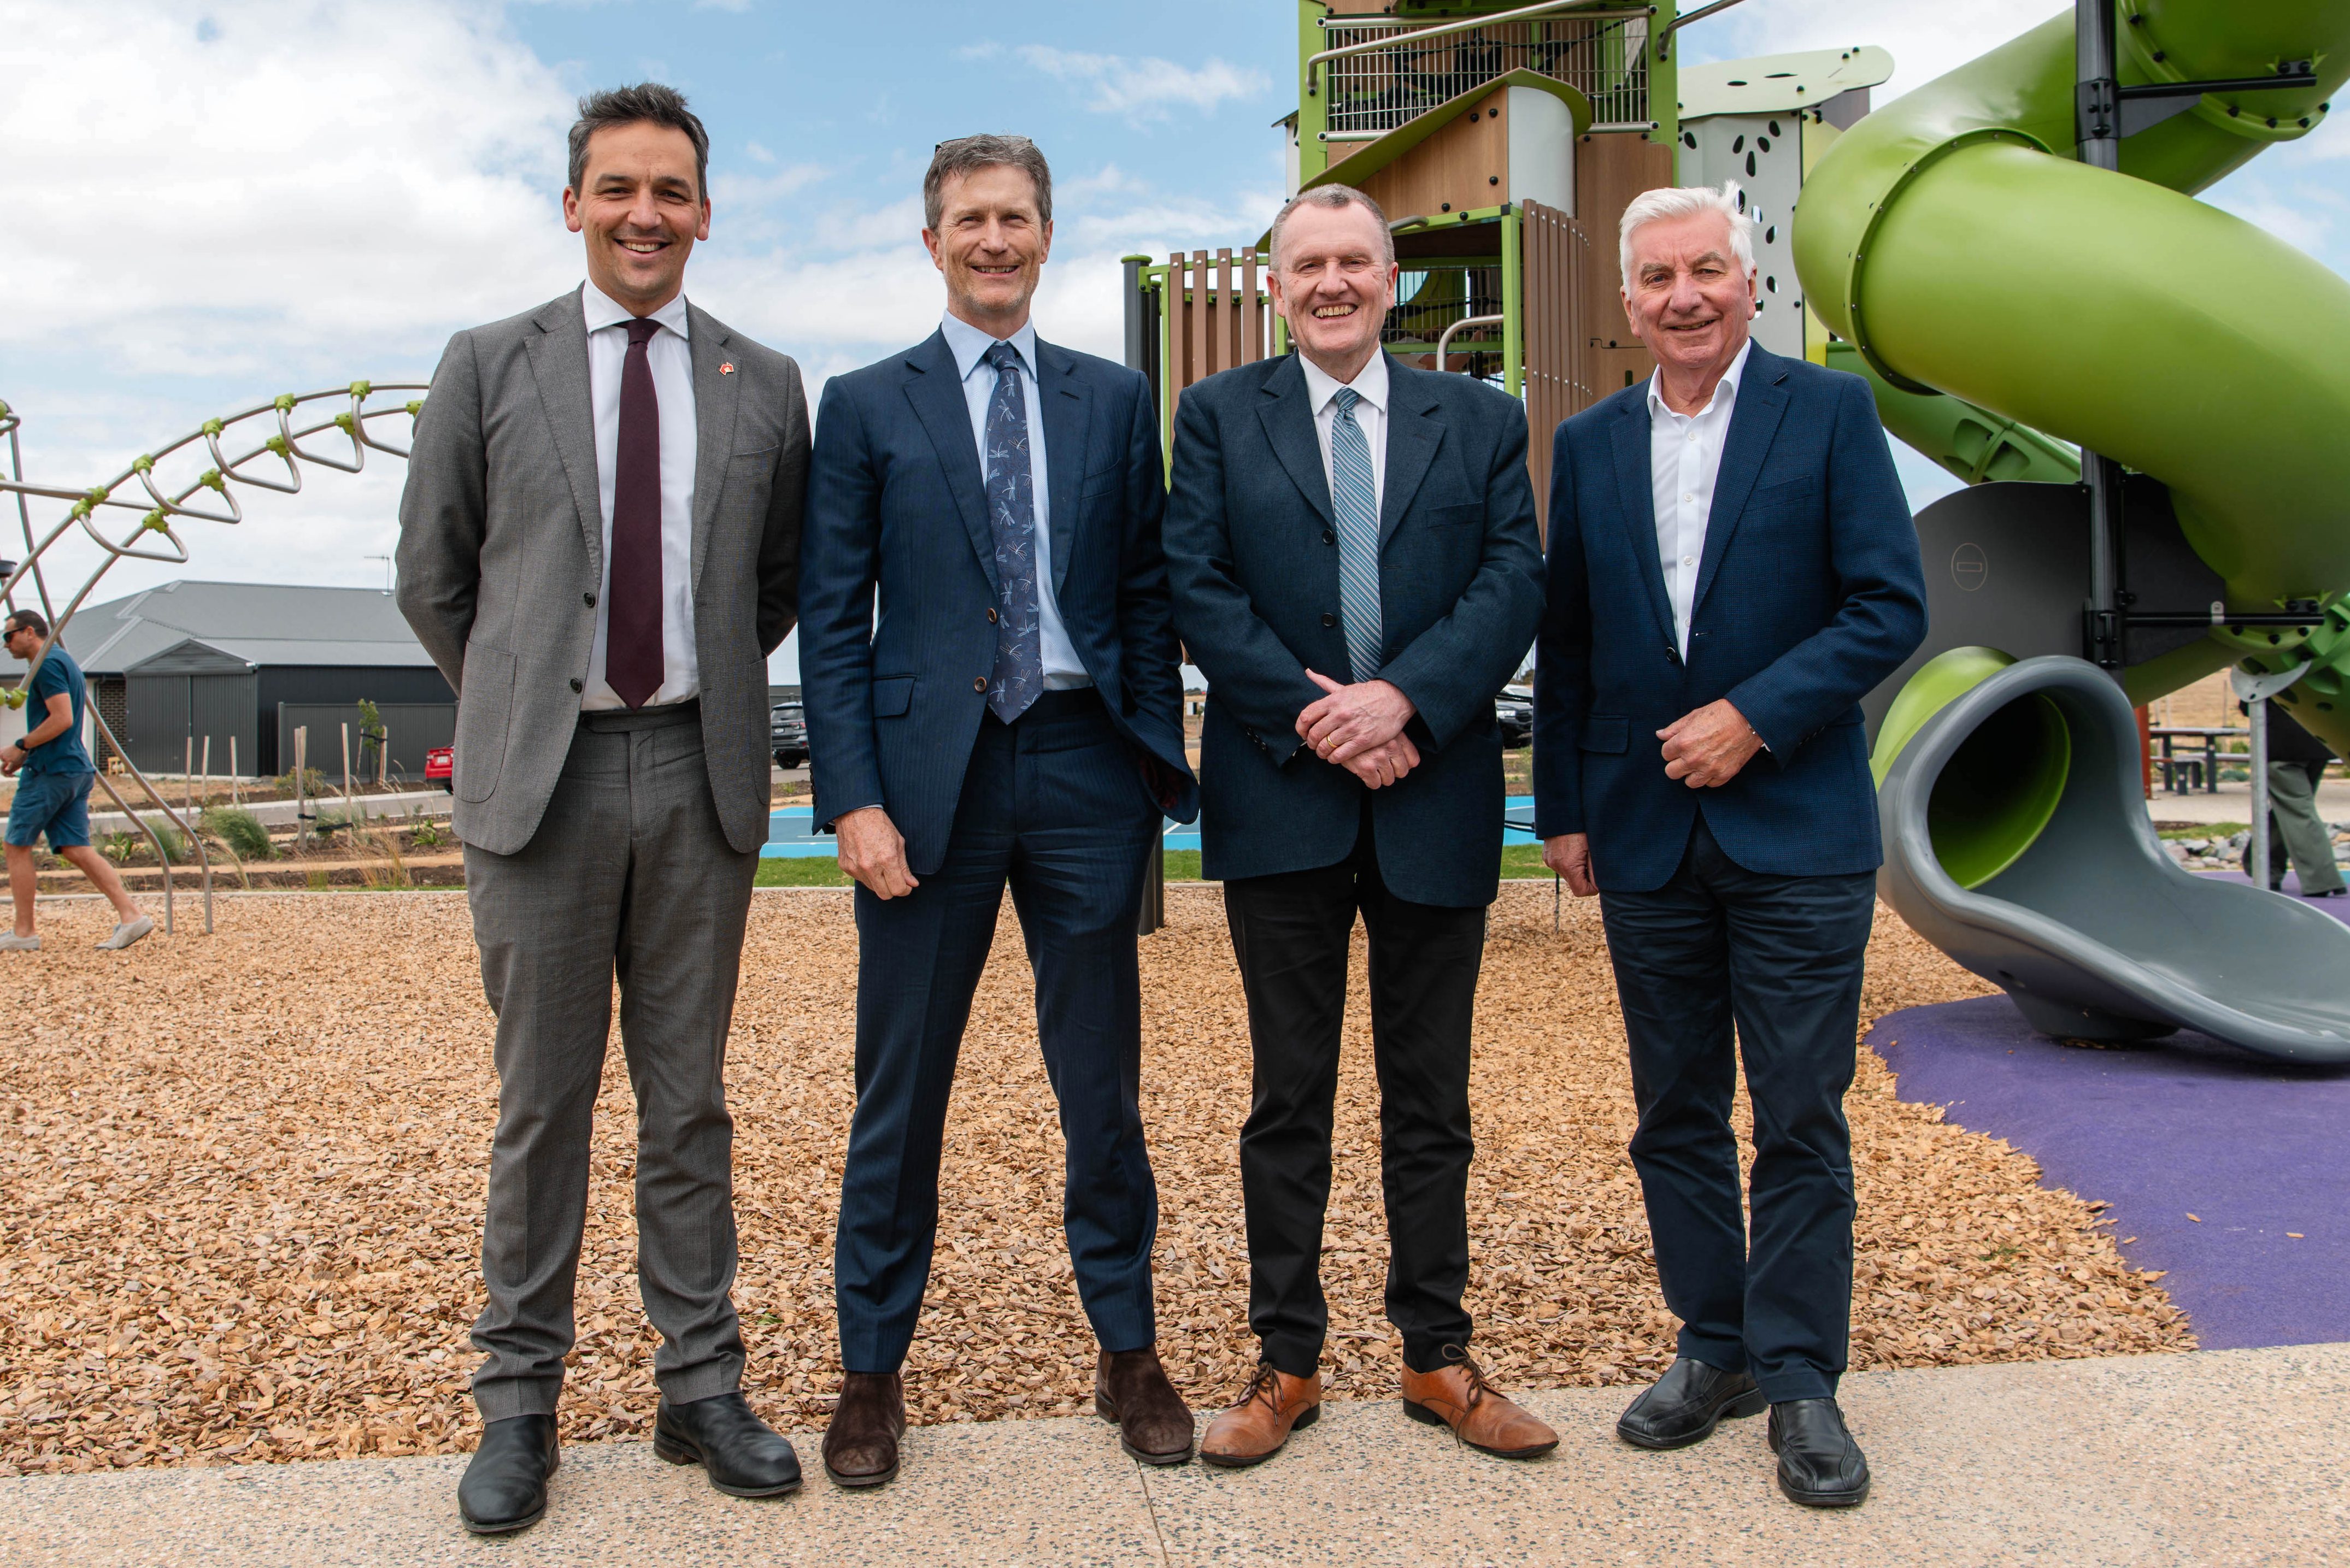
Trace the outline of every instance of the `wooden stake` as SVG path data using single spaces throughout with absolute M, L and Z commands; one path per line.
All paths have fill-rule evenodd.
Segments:
M 309 814 L 305 810 L 307 791 L 307 725 L 296 727 L 294 732 L 295 747 L 294 772 L 296 811 L 296 846 L 307 845 L 309 836 Z
M 239 805 L 238 793 L 238 767 L 236 737 L 232 735 L 229 740 L 229 777 L 233 808 Z
M 208 733 L 204 738 L 202 751 L 200 794 L 207 809 L 209 805 L 210 755 L 211 738 Z

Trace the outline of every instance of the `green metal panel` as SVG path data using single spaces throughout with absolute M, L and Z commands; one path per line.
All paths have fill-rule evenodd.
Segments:
M 1513 397 L 1523 393 L 1524 311 L 1521 221 L 1513 207 L 1503 212 L 1501 221 L 1503 309 L 1503 339 L 1504 389 Z
M 1297 0 L 1298 60 L 1297 86 L 1299 160 L 1301 188 L 1311 183 L 1325 171 L 1329 162 L 1328 144 L 1322 140 L 1321 133 L 1327 129 L 1327 94 L 1307 91 L 1306 60 L 1328 46 L 1324 28 L 1317 25 L 1327 10 L 1322 0 Z

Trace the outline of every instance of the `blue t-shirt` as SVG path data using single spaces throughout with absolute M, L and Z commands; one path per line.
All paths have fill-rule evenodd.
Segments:
M 48 699 L 63 691 L 71 698 L 72 726 L 63 734 L 33 748 L 21 772 L 26 774 L 59 774 L 95 772 L 94 765 L 82 739 L 87 697 L 86 682 L 81 670 L 61 645 L 51 649 L 34 678 L 24 711 L 28 733 L 48 719 Z

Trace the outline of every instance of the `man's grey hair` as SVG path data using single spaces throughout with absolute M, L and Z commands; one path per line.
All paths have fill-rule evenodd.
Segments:
M 1005 134 L 978 134 L 939 142 L 923 182 L 925 226 L 937 233 L 943 215 L 943 188 L 948 179 L 966 175 L 986 167 L 1009 166 L 1029 174 L 1035 193 L 1040 226 L 1052 222 L 1052 189 L 1049 167 L 1044 155 L 1029 137 Z
M 1383 211 L 1377 202 L 1359 189 L 1339 184 L 1326 184 L 1304 191 L 1287 200 L 1274 221 L 1269 237 L 1274 269 L 1279 270 L 1281 264 L 1281 242 L 1283 231 L 1290 216 L 1301 207 L 1315 207 L 1336 211 L 1356 205 L 1367 210 L 1378 224 L 1382 243 L 1382 265 L 1393 265 L 1396 259 L 1393 235 Z
M 1638 194 L 1625 209 L 1619 225 L 1619 267 L 1624 289 L 1628 294 L 1634 284 L 1633 237 L 1637 230 L 1650 223 L 1716 212 L 1727 221 L 1732 252 L 1749 274 L 1756 267 L 1752 236 L 1755 225 L 1739 185 L 1727 180 L 1719 190 L 1707 186 L 1659 188 Z
M 588 140 L 596 131 L 646 121 L 684 132 L 693 147 L 696 161 L 696 194 L 705 201 L 708 194 L 707 173 L 710 140 L 701 119 L 688 109 L 686 98 L 667 85 L 649 81 L 585 95 L 578 101 L 578 118 L 568 133 L 568 182 L 570 190 L 584 195 L 581 185 L 586 171 Z

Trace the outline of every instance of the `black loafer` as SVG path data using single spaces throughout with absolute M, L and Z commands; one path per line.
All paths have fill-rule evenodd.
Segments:
M 795 1491 L 802 1483 L 801 1467 L 791 1444 L 757 1417 L 740 1391 L 677 1405 L 662 1400 L 657 1409 L 654 1442 L 656 1455 L 673 1465 L 702 1464 L 712 1487 L 724 1494 L 745 1498 L 771 1497 Z
M 1721 1418 L 1745 1418 L 1763 1412 L 1765 1401 L 1751 1374 L 1726 1372 L 1687 1357 L 1681 1357 L 1654 1384 L 1635 1399 L 1617 1423 L 1617 1433 L 1623 1440 L 1648 1449 L 1663 1450 L 1691 1445 L 1711 1436 Z
M 544 1516 L 547 1500 L 546 1482 L 559 1465 L 556 1418 L 551 1415 L 525 1415 L 486 1423 L 480 1443 L 461 1480 L 458 1496 L 462 1521 L 468 1531 L 478 1535 L 506 1534 L 525 1530 Z
M 1870 1475 L 1864 1454 L 1847 1431 L 1839 1408 L 1834 1399 L 1821 1398 L 1772 1404 L 1767 1430 L 1770 1446 L 1778 1456 L 1777 1480 L 1782 1492 L 1794 1502 L 1814 1508 L 1854 1507 L 1865 1501 L 1870 1490 Z

